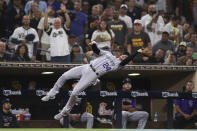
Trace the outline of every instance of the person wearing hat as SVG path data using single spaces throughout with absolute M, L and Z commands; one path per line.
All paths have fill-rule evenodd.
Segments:
M 128 6 L 126 4 L 122 4 L 120 7 L 120 12 L 119 19 L 125 22 L 127 26 L 129 32 L 131 32 L 132 26 L 133 28 L 132 20 L 127 14 Z
M 176 54 L 177 58 L 179 58 L 186 55 L 186 50 L 187 46 L 186 42 L 182 41 L 182 43 L 181 41 L 176 50 Z
M 79 121 L 82 122 L 86 122 L 86 128 L 92 128 L 94 123 L 94 116 L 91 114 L 84 111 L 86 111 L 87 103 L 87 99 L 83 98 L 78 98 L 78 96 L 76 101 L 77 101 L 73 107 L 73 108 L 68 117 L 69 121 L 69 128 L 72 128 L 72 126 L 70 122 L 75 122 Z M 73 91 L 69 91 L 67 96 L 63 96 L 62 101 L 62 106 L 64 106 L 67 101 L 68 101 L 69 97 L 69 94 Z M 72 85 L 72 89 L 74 89 L 76 85 L 79 81 L 80 80 L 73 80 Z M 62 118 L 61 120 L 60 118 L 60 122 L 63 126 L 63 120 L 64 118 Z
M 135 53 L 137 50 L 142 49 L 141 52 L 141 54 L 138 54 L 133 60 L 134 63 L 142 63 L 147 60 L 148 60 L 148 57 L 152 56 L 152 43 L 151 43 L 149 35 L 145 32 L 142 31 L 142 21 L 138 19 L 137 18 L 134 22 L 133 32 L 128 35 L 127 38 L 127 51 L 131 54 Z
M 9 99 L 7 98 L 8 99 L 4 99 L 2 102 L 2 128 L 14 128 L 19 127 L 16 117 L 10 112 L 11 108 L 11 104 Z
M 137 111 L 136 108 L 136 100 L 134 97 L 133 99 L 127 98 L 123 98 L 122 101 L 122 126 L 125 130 L 128 121 L 138 121 L 138 124 L 137 129 L 144 129 L 146 125 L 149 115 L 146 111 Z M 125 78 L 122 82 L 122 90 L 125 91 L 130 91 L 132 89 L 132 85 L 131 80 L 130 78 Z

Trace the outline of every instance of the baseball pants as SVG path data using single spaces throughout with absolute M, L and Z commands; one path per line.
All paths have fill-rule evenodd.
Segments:
M 126 111 L 122 111 L 122 126 L 125 130 L 127 123 L 127 121 L 138 121 L 138 124 L 137 129 L 144 129 L 146 125 L 146 123 L 148 119 L 149 114 L 147 112 L 143 111 L 138 111 L 132 112 Z
M 91 68 L 89 64 L 86 64 L 86 65 L 75 67 L 66 72 L 58 79 L 53 88 L 49 91 L 48 95 L 51 96 L 55 96 L 59 91 L 59 90 L 67 80 L 72 79 L 80 79 L 79 81 L 73 90 L 69 99 L 66 105 L 63 109 L 61 113 L 63 114 L 65 113 L 69 113 L 74 105 L 78 94 L 84 90 L 94 82 L 97 80 L 97 76 L 96 74 Z

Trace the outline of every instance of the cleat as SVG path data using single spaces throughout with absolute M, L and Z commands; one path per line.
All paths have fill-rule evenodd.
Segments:
M 64 113 L 60 112 L 61 113 L 56 114 L 54 117 L 55 120 L 59 120 L 63 118 L 65 116 L 69 114 L 65 112 Z
M 42 101 L 49 101 L 51 99 L 55 99 L 55 96 L 49 96 L 47 95 L 41 98 Z

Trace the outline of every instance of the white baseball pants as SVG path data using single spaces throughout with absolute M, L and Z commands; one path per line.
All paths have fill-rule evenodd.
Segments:
M 97 76 L 96 74 L 91 68 L 89 64 L 88 64 L 80 66 L 76 67 L 75 67 L 66 72 L 58 79 L 53 88 L 49 91 L 48 95 L 51 96 L 55 96 L 59 91 L 59 90 L 67 80 L 72 79 L 80 79 L 79 81 L 73 90 L 71 95 L 66 105 L 63 109 L 61 113 L 64 114 L 64 113 L 68 113 L 70 112 L 72 108 L 75 103 L 77 95 L 84 90 L 95 81 L 97 80 Z

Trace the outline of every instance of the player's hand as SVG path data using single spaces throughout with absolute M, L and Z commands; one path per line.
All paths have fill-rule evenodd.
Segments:
M 89 43 L 89 46 L 92 46 L 94 44 L 98 44 L 94 41 L 93 41 Z

